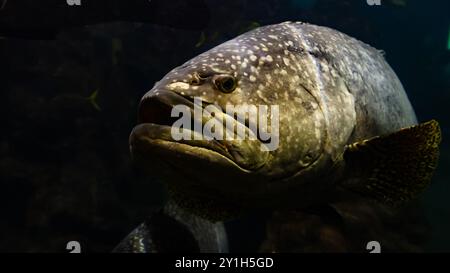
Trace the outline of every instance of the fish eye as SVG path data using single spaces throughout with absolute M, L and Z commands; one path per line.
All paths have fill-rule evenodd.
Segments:
M 218 90 L 225 93 L 229 93 L 233 92 L 236 88 L 237 86 L 237 82 L 235 78 L 229 75 L 219 75 L 214 79 L 214 83 Z

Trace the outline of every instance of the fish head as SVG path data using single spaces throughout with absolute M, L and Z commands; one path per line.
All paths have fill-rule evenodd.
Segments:
M 147 159 L 150 164 L 165 165 L 157 170 L 166 170 L 165 179 L 194 188 L 229 196 L 247 198 L 254 196 L 261 196 L 288 189 L 292 186 L 291 180 L 295 179 L 298 183 L 307 182 L 309 174 L 322 155 L 326 135 L 324 114 L 316 99 L 301 82 L 303 78 L 295 54 L 285 51 L 289 44 L 285 44 L 281 36 L 272 42 L 262 38 L 261 32 L 253 31 L 219 46 L 196 57 L 171 71 L 142 98 L 139 108 L 139 123 L 134 129 L 130 137 L 131 152 L 135 158 Z M 173 126 L 180 120 L 180 113 L 190 113 L 188 119 L 192 127 L 181 131 L 192 139 L 174 137 L 174 133 L 182 132 Z M 211 128 L 211 124 L 215 125 L 215 130 L 222 139 L 208 137 L 205 128 Z M 201 116 L 195 114 L 200 109 Z

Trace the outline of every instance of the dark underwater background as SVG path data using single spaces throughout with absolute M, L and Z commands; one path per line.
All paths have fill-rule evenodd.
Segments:
M 141 96 L 169 71 L 202 52 L 255 27 L 286 21 L 301 21 L 331 27 L 361 40 L 385 52 L 386 58 L 401 80 L 416 111 L 419 121 L 439 120 L 443 133 L 440 163 L 432 185 L 423 196 L 423 210 L 428 228 L 423 250 L 427 252 L 450 252 L 450 147 L 449 143 L 450 129 L 450 1 L 381 0 L 381 6 L 369 6 L 366 0 L 221 0 L 207 0 L 208 16 L 191 11 L 182 15 L 188 20 L 207 20 L 202 27 L 192 30 L 138 22 L 118 22 L 62 29 L 53 39 L 0 36 L 0 129 L 0 252 L 65 252 L 66 242 L 74 240 L 81 242 L 83 252 L 108 252 L 124 237 L 162 204 L 167 195 L 156 179 L 146 176 L 132 164 L 128 149 L 128 136 L 136 121 L 136 111 Z M 228 224 L 231 250 L 236 252 L 257 251 L 265 232 L 260 218 L 249 218 Z

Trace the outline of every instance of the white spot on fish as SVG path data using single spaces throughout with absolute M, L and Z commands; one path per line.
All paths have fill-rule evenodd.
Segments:
M 176 82 L 169 84 L 168 87 L 170 90 L 177 90 L 181 89 L 183 90 L 187 90 L 191 87 L 190 86 L 188 83 L 180 82 Z

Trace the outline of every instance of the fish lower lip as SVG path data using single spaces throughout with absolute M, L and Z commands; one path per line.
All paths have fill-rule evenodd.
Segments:
M 130 136 L 130 147 L 132 154 L 137 153 L 140 157 L 149 158 L 153 157 L 158 153 L 162 153 L 167 156 L 176 158 L 184 154 L 190 160 L 195 157 L 199 160 L 210 160 L 216 162 L 221 162 L 220 164 L 231 166 L 245 172 L 253 172 L 258 170 L 264 166 L 267 158 L 267 154 L 261 154 L 254 156 L 252 150 L 242 149 L 238 147 L 233 147 L 233 143 L 223 142 L 215 140 L 174 140 L 171 136 L 171 127 L 167 126 L 149 123 L 145 123 L 136 126 L 133 130 Z M 248 160 L 252 158 L 256 160 Z M 195 150 L 196 147 L 200 150 Z M 193 149 L 187 147 L 192 147 Z
M 188 161 L 197 160 L 212 160 L 218 164 L 230 168 L 247 173 L 252 172 L 252 170 L 238 164 L 224 146 L 216 141 L 176 141 L 167 136 L 170 134 L 170 127 L 156 124 L 145 123 L 136 126 L 131 133 L 129 142 L 132 155 L 136 155 L 144 160 L 154 158 L 158 160 L 165 158 L 170 161 L 175 158 L 179 159 L 185 157 Z
M 141 143 L 146 141 L 150 139 L 159 139 L 168 142 L 179 143 L 195 147 L 200 147 L 217 153 L 225 157 L 234 162 L 234 158 L 233 157 L 228 150 L 227 146 L 219 141 L 215 140 L 182 140 L 184 139 L 178 141 L 173 139 L 170 132 L 172 128 L 169 126 L 151 123 L 143 123 L 136 126 L 130 136 L 130 145 L 133 146 L 146 145 Z

